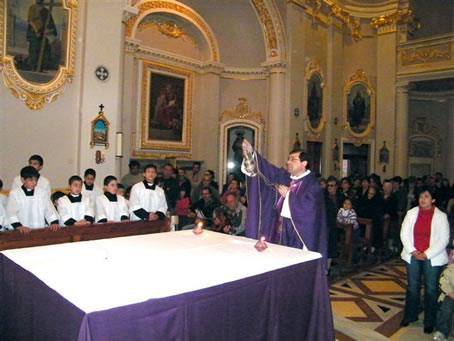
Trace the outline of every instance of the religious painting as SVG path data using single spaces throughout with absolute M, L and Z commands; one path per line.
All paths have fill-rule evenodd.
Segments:
M 306 129 L 305 129 L 309 136 L 319 138 L 327 120 L 324 117 L 324 97 L 323 90 L 325 86 L 322 73 L 317 58 L 314 58 L 306 67 L 305 79 L 306 79 L 305 95 L 306 107 L 306 112 L 305 123 Z
M 91 139 L 90 146 L 93 147 L 96 145 L 104 146 L 107 148 L 109 147 L 108 136 L 110 122 L 105 118 L 103 110 L 104 107 L 101 103 L 100 110 L 97 117 L 91 121 Z
M 77 1 L 73 0 L 10 0 L 0 2 L 0 16 L 6 24 L 0 32 L 0 50 L 2 59 L 0 64 L 6 84 L 12 91 L 15 96 L 25 100 L 27 106 L 32 109 L 39 109 L 46 103 L 55 100 L 56 96 L 64 90 L 64 86 L 72 79 L 74 64 L 74 57 Z
M 367 140 L 375 124 L 375 92 L 372 87 L 363 70 L 359 69 L 344 84 L 344 127 L 352 138 L 353 143 L 358 146 Z
M 141 135 L 141 148 L 147 149 L 162 150 L 189 151 L 191 140 L 191 114 L 192 92 L 192 83 L 193 75 L 191 71 L 177 67 L 149 61 L 144 61 L 143 65 L 142 82 Z
M 314 129 L 317 129 L 320 123 L 322 117 L 323 101 L 323 95 L 322 82 L 319 74 L 314 72 L 308 82 L 307 110 L 307 114 L 309 121 L 310 126 Z
M 245 139 L 250 142 L 253 147 L 255 146 L 255 130 L 251 127 L 246 126 L 242 125 L 238 125 L 227 128 L 227 142 L 226 146 L 227 164 L 227 169 L 228 173 L 234 173 L 238 178 L 242 179 L 244 176 L 241 170 L 241 166 L 243 159 L 243 155 L 242 144 Z
M 367 87 L 362 83 L 357 83 L 351 87 L 351 91 L 348 95 L 347 100 L 348 120 L 350 128 L 357 133 L 363 132 L 368 125 L 370 121 L 370 97 L 368 94 Z

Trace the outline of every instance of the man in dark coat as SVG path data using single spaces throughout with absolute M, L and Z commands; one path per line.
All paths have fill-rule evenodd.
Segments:
M 328 238 L 326 221 L 324 195 L 317 179 L 309 169 L 310 165 L 307 154 L 300 150 L 290 152 L 287 163 L 287 169 L 276 167 L 255 152 L 254 156 L 258 171 L 266 177 L 266 182 L 259 176 L 247 177 L 248 185 L 248 213 L 246 225 L 246 236 L 257 239 L 264 236 L 267 241 L 296 248 L 304 248 L 321 253 L 325 261 L 327 256 L 327 246 Z M 248 140 L 243 141 L 243 150 L 253 153 L 253 149 Z M 277 191 L 270 183 L 279 184 Z M 247 171 L 243 168 L 244 173 L 248 175 Z

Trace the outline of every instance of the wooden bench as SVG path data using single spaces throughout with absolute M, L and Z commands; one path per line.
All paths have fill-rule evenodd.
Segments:
M 168 219 L 154 221 L 130 221 L 111 223 L 94 224 L 82 227 L 73 226 L 63 227 L 57 231 L 52 231 L 47 228 L 33 230 L 27 234 L 23 234 L 18 231 L 4 231 L 0 232 L 0 251 L 5 250 L 19 248 L 48 245 L 102 239 L 147 234 L 165 232 L 170 232 L 170 220 Z

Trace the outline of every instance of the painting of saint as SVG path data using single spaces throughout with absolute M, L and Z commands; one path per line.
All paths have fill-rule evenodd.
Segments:
M 7 54 L 14 57 L 14 63 L 15 67 L 21 76 L 26 80 L 35 83 L 49 83 L 56 75 L 60 65 L 65 65 L 68 26 L 68 12 L 64 9 L 62 1 L 50 0 L 46 1 L 42 0 L 9 0 L 7 4 Z
M 106 123 L 102 120 L 100 119 L 95 121 L 93 129 L 93 142 L 96 143 L 103 143 L 107 142 L 107 128 Z
M 149 139 L 172 141 L 181 141 L 184 121 L 185 79 L 175 77 L 152 72 L 151 76 L 150 97 L 149 124 Z
M 311 127 L 315 129 L 319 126 L 321 119 L 322 115 L 323 91 L 321 85 L 321 79 L 315 72 L 311 77 L 308 82 L 307 112 L 308 117 Z
M 244 175 L 241 171 L 241 165 L 243 160 L 243 156 L 242 143 L 244 139 L 248 140 L 253 146 L 255 139 L 255 132 L 252 128 L 245 126 L 235 126 L 227 129 L 227 163 L 228 173 L 234 173 L 238 178 L 242 179 Z
M 351 128 L 354 132 L 359 133 L 363 132 L 367 127 L 370 121 L 370 96 L 368 93 L 367 88 L 363 83 L 359 83 L 352 86 L 348 95 L 347 102 L 348 121 Z

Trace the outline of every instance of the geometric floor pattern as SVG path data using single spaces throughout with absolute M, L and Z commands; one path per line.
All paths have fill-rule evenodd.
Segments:
M 406 280 L 406 270 L 405 263 L 400 259 L 393 259 L 384 264 L 373 266 L 373 267 L 330 284 L 330 294 L 333 313 L 355 322 L 360 326 L 367 329 L 372 330 L 386 337 L 389 337 L 399 330 L 399 325 L 403 317 L 403 311 L 405 302 Z

